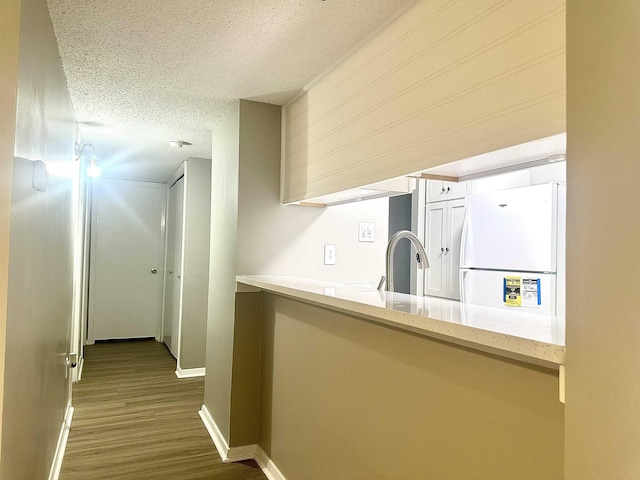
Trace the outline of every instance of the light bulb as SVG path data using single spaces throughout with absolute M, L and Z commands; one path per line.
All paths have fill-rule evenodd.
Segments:
M 97 161 L 96 159 L 92 159 L 91 158 L 89 167 L 87 167 L 87 174 L 92 177 L 95 178 L 99 176 L 101 172 L 101 168 L 97 165 Z

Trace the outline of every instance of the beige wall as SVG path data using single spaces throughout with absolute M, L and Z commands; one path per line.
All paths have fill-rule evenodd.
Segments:
M 2 423 L 2 461 L 0 465 L 0 477 L 4 479 L 27 478 L 48 478 L 68 399 L 68 382 L 65 377 L 65 356 L 68 351 L 72 301 L 73 230 L 72 219 L 72 181 L 68 178 L 51 178 L 46 193 L 33 190 L 33 160 L 63 161 L 72 166 L 76 128 L 74 116 L 45 0 L 22 0 L 21 7 L 19 68 L 15 130 L 13 172 L 11 176 L 11 227 L 9 247 L 9 269 Z M 3 202 L 3 213 L 9 206 Z
M 241 311 L 244 320 L 239 324 L 234 317 L 233 306 L 236 298 L 232 290 L 235 274 L 269 274 L 292 275 L 329 281 L 376 284 L 383 273 L 387 234 L 388 199 L 377 200 L 323 209 L 279 205 L 280 154 L 280 106 L 241 100 L 214 131 L 212 162 L 212 195 L 209 305 L 205 395 L 205 404 L 230 447 L 257 442 L 257 412 L 254 416 L 258 392 L 254 378 L 247 375 L 249 356 L 237 354 L 238 350 L 249 352 L 256 341 L 257 324 L 254 319 Z M 359 221 L 376 223 L 376 243 L 357 243 L 357 230 Z M 337 266 L 325 266 L 323 260 L 323 245 L 327 243 L 337 244 Z
M 245 293 L 236 293 L 235 312 L 233 362 L 233 379 L 231 398 L 231 409 L 229 446 L 236 446 L 251 445 L 258 443 L 259 417 L 260 361 L 261 341 L 261 318 L 262 298 L 261 293 Z
M 68 329 L 71 316 L 71 254 L 72 230 L 70 225 L 71 213 L 71 182 L 67 179 L 51 179 L 48 192 L 36 192 L 32 187 L 33 162 L 16 158 L 14 165 L 11 231 L 6 359 L 2 443 L 3 449 L 0 478 L 47 478 L 53 459 L 68 400 L 68 387 L 65 375 L 65 357 L 69 347 Z
M 13 152 L 14 148 L 18 70 L 18 55 L 20 24 L 20 0 L 8 0 L 0 3 L 0 73 L 0 130 L 0 431 L 2 427 L 2 414 L 5 368 L 5 344 L 6 338 L 9 261 L 10 216 L 10 211 L 12 188 Z M 0 436 L 0 464 L 2 461 L 2 445 Z
M 230 425 L 232 369 L 233 364 L 236 257 L 238 194 L 239 138 L 240 104 L 236 102 L 233 107 L 213 132 L 212 170 L 211 185 L 211 209 L 209 288 L 207 328 L 206 364 L 204 403 L 223 436 L 228 442 Z
M 565 8 L 563 0 L 504 2 L 493 0 L 453 2 L 446 0 L 419 1 L 284 109 L 284 201 L 290 202 L 314 197 L 383 180 L 565 131 Z
M 210 232 L 211 184 L 211 160 L 199 158 L 188 158 L 185 165 L 185 208 L 183 249 L 184 253 L 182 274 L 183 280 L 182 318 L 180 339 L 181 343 L 179 363 L 179 367 L 183 369 L 205 367 L 208 296 Z
M 238 229 L 238 274 L 266 274 L 289 275 L 343 283 L 368 283 L 376 285 L 384 271 L 388 226 L 388 199 L 377 199 L 325 208 L 284 206 L 279 203 L 280 171 L 280 107 L 249 101 L 241 101 L 241 134 Z M 358 243 L 358 222 L 375 223 L 375 243 Z M 328 266 L 324 265 L 323 249 L 325 244 L 336 244 L 336 265 Z
M 561 479 L 563 474 L 563 406 L 558 400 L 558 372 L 528 366 L 368 322 L 360 319 L 270 294 L 263 293 L 263 315 L 260 428 L 260 444 L 287 479 L 298 480 L 441 479 Z
M 638 447 L 640 443 L 640 383 L 638 374 L 640 363 L 640 297 L 637 279 L 640 275 L 640 224 L 638 216 L 640 209 L 640 82 L 640 55 L 637 47 L 640 43 L 640 3 L 635 1 L 569 0 L 567 11 L 568 102 L 567 107 L 568 161 L 567 277 L 566 454 L 566 480 L 640 478 Z

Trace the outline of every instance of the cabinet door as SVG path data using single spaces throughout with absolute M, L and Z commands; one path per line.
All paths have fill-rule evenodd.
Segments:
M 463 181 L 461 182 L 443 182 L 446 183 L 447 199 L 453 200 L 454 199 L 463 198 L 467 195 L 471 194 L 471 181 Z
M 462 232 L 465 214 L 465 199 L 459 199 L 447 202 L 445 229 L 447 239 L 445 249 L 445 269 L 446 289 L 448 298 L 460 300 L 459 279 L 459 272 L 461 245 Z
M 425 244 L 429 258 L 430 266 L 425 275 L 425 294 L 459 300 L 460 296 L 458 279 L 461 247 L 461 241 L 465 212 L 465 199 L 460 199 L 444 202 L 437 202 L 426 205 L 426 233 Z
M 446 194 L 446 190 L 445 183 L 449 183 L 444 181 L 436 180 L 427 180 L 426 201 L 428 203 L 440 201 L 447 199 Z
M 427 205 L 426 214 L 426 246 L 430 267 L 426 270 L 425 277 L 425 295 L 446 296 L 447 292 L 447 283 L 445 277 L 445 230 L 447 202 L 438 202 Z
M 427 189 L 426 202 L 429 203 L 446 200 L 451 200 L 465 197 L 466 195 L 471 194 L 471 181 L 455 182 L 451 182 L 436 180 L 427 180 Z

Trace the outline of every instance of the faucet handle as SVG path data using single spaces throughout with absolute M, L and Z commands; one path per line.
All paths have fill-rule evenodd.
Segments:
M 384 286 L 386 282 L 386 278 L 383 274 L 378 285 L 377 290 L 383 290 Z

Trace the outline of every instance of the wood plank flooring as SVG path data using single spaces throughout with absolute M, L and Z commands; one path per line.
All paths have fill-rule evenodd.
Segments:
M 164 345 L 153 340 L 101 343 L 85 348 L 85 362 L 82 380 L 74 385 L 73 400 L 75 411 L 60 477 L 61 480 L 115 479 L 122 480 L 248 480 L 267 479 L 254 461 L 223 464 L 208 434 L 197 413 L 203 402 L 204 378 L 178 379 L 175 375 L 175 361 Z

